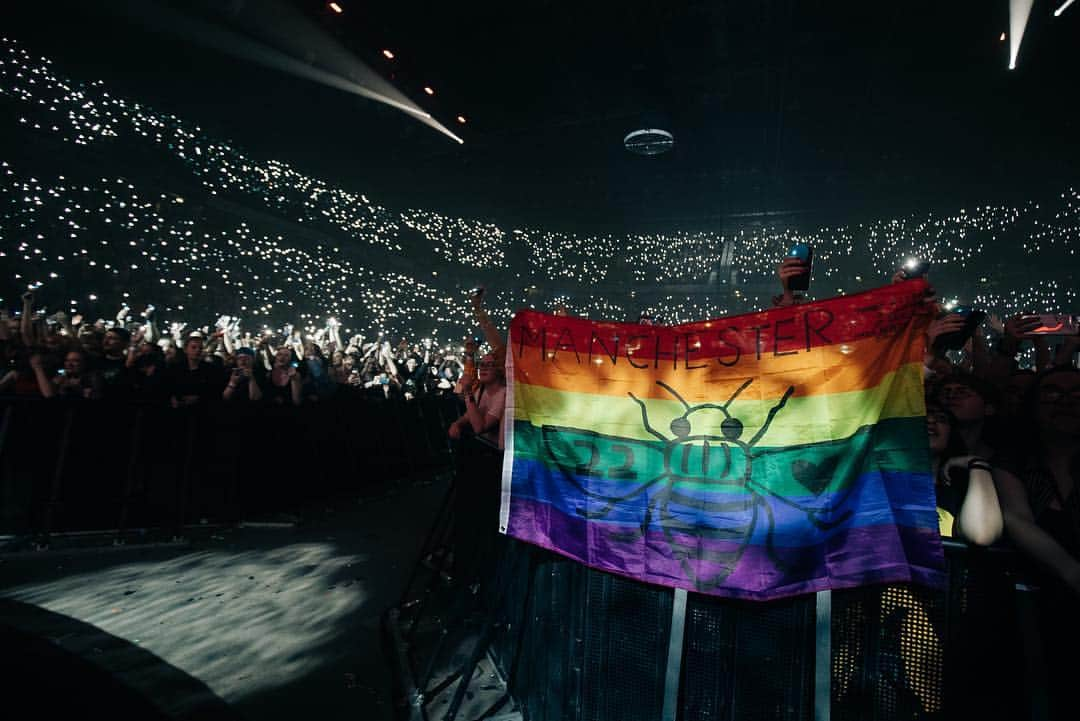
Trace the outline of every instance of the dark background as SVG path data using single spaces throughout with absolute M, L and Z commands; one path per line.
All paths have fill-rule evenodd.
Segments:
M 721 229 L 727 218 L 766 213 L 798 223 L 848 222 L 915 210 L 946 210 L 972 203 L 1020 203 L 1075 180 L 1080 144 L 1076 142 L 1080 70 L 1080 11 L 1051 18 L 1056 3 L 1035 3 L 1015 71 L 1008 71 L 1007 1 L 872 3 L 779 0 L 676 2 L 361 3 L 343 0 L 344 14 L 333 14 L 321 0 L 297 0 L 292 5 L 466 140 L 463 146 L 386 106 L 240 60 L 129 18 L 122 3 L 24 3 L 8 11 L 7 32 L 78 77 L 103 79 L 114 90 L 201 124 L 210 134 L 233 139 L 257 157 L 274 157 L 395 207 L 422 207 L 456 215 L 565 230 L 605 231 Z M 244 0 L 227 3 L 182 3 L 184 11 L 254 36 L 264 5 Z M 676 137 L 675 151 L 653 159 L 632 156 L 621 145 L 629 130 L 657 126 Z M 433 99 L 421 91 L 426 83 L 437 90 Z M 383 47 L 396 53 L 392 63 L 381 55 Z

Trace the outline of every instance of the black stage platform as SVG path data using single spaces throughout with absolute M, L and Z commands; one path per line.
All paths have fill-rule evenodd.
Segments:
M 447 485 L 443 479 L 427 478 L 386 484 L 362 500 L 303 509 L 295 526 L 192 529 L 183 542 L 73 548 L 74 539 L 56 539 L 51 550 L 0 554 L 0 649 L 5 715 L 13 708 L 33 709 L 35 716 L 70 717 L 79 712 L 121 718 L 293 719 L 298 718 L 392 720 L 391 662 L 380 640 L 380 616 L 398 600 Z

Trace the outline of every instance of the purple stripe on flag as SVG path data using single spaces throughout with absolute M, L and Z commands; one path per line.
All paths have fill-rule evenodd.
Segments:
M 592 567 L 649 582 L 721 596 L 757 600 L 767 600 L 823 590 L 851 587 L 869 583 L 912 582 L 940 588 L 944 584 L 944 559 L 936 529 L 886 525 L 851 528 L 818 545 L 802 548 L 777 548 L 749 543 L 749 536 L 724 540 L 673 533 L 650 529 L 643 537 L 637 527 L 591 522 L 587 519 L 568 515 L 548 505 L 513 497 L 508 534 L 574 559 Z M 767 523 L 764 512 L 758 515 L 757 523 Z

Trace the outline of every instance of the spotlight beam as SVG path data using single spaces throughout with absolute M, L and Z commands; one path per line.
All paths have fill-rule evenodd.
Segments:
M 1017 57 L 1034 0 L 1010 0 L 1009 11 L 1009 28 L 1010 51 L 1009 70 L 1015 69 Z
M 381 103 L 399 110 L 461 144 L 463 140 L 379 77 L 355 58 L 351 58 L 350 73 L 360 79 L 376 81 L 363 84 L 302 61 L 276 48 L 214 24 L 193 18 L 163 5 L 144 1 L 125 4 L 129 14 L 138 16 L 145 22 L 161 29 L 175 33 L 230 55 Z M 380 90 L 374 90 L 366 85 L 376 85 Z

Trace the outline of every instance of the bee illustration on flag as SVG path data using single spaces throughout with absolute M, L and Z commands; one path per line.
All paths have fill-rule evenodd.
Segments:
M 660 527 L 674 558 L 678 559 L 687 578 L 701 591 L 719 587 L 735 569 L 756 532 L 763 533 L 770 560 L 781 570 L 786 566 L 774 546 L 774 504 L 784 504 L 806 517 L 806 522 L 826 531 L 847 521 L 852 511 L 839 511 L 855 486 L 851 484 L 828 505 L 812 506 L 788 497 L 754 478 L 754 464 L 762 458 L 755 450 L 796 390 L 791 385 L 770 409 L 759 430 L 746 440 L 744 424 L 732 411 L 731 406 L 754 379 L 748 379 L 723 403 L 689 404 L 677 390 L 661 380 L 655 382 L 683 405 L 683 412 L 669 423 L 670 437 L 655 428 L 645 404 L 630 392 L 628 401 L 638 405 L 644 431 L 657 442 L 612 436 L 569 427 L 549 425 L 542 426 L 544 449 L 568 482 L 582 494 L 585 502 L 576 512 L 585 519 L 635 520 L 636 531 L 607 531 L 610 541 L 621 544 L 639 543 L 651 527 Z M 840 457 L 835 457 L 828 463 L 793 462 L 789 470 L 794 478 L 817 497 L 828 486 Z M 724 520 L 719 528 L 704 527 L 675 506 Z M 591 478 L 623 482 L 619 493 L 602 493 L 591 487 Z M 703 537 L 730 542 L 721 549 L 700 542 Z M 660 472 L 641 479 L 638 468 L 660 468 Z M 709 498 L 709 493 L 734 491 L 722 499 Z M 703 490 L 696 493 L 692 484 Z

